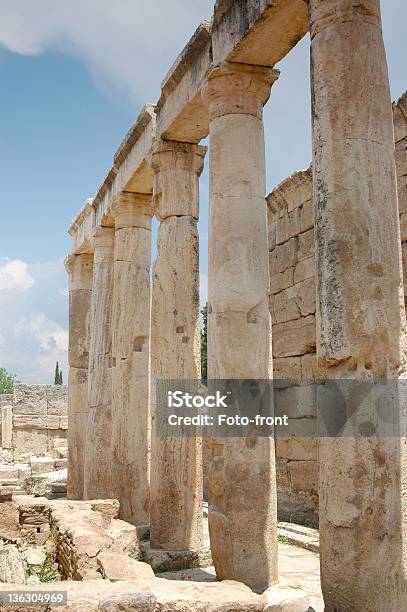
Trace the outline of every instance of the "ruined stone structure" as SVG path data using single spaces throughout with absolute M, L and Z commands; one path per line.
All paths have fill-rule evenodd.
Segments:
M 208 348 L 210 378 L 248 379 L 292 375 L 293 368 L 313 380 L 318 378 L 317 359 L 325 380 L 347 379 L 356 380 L 398 379 L 405 372 L 405 317 L 391 104 L 381 30 L 379 0 L 351 3 L 347 0 L 243 0 L 217 0 L 212 23 L 202 23 L 165 78 L 158 104 L 144 107 L 114 157 L 112 168 L 93 199 L 88 200 L 69 229 L 73 243 L 67 265 L 70 275 L 70 414 L 72 425 L 69 461 L 71 497 L 90 499 L 116 496 L 122 503 L 121 515 L 137 526 L 150 522 L 152 547 L 182 553 L 201 547 L 201 440 L 156 436 L 155 382 L 162 378 L 195 379 L 199 378 L 198 181 L 206 151 L 198 143 L 209 135 L 210 199 L 209 203 Z M 403 492 L 406 486 L 405 450 L 400 439 L 335 438 L 321 440 L 319 480 L 322 582 L 326 611 L 402 610 L 407 596 L 403 536 L 406 532 Z M 241 581 L 261 591 L 278 580 L 276 487 L 273 437 L 215 440 L 208 477 L 211 549 L 218 578 Z M 262 112 L 278 73 L 274 67 L 309 30 L 311 35 L 313 111 L 313 196 L 309 191 L 310 173 L 296 177 L 305 190 L 268 203 L 272 217 L 268 233 Z M 301 479 L 302 461 L 307 461 L 316 483 L 315 443 L 296 449 L 296 442 L 280 440 L 276 455 L 304 453 L 303 458 L 287 465 L 292 483 Z M 153 214 L 159 219 L 158 254 L 152 270 L 151 315 L 149 307 L 150 225 Z M 147 455 L 152 416 L 151 458 Z M 269 281 L 272 293 L 270 318 L 268 306 Z
M 1 425 L 1 441 L 0 448 L 9 450 L 16 455 L 28 455 L 50 453 L 67 440 L 68 421 L 67 416 L 68 412 L 67 391 L 66 386 L 36 384 L 30 385 L 18 383 L 14 387 L 14 393 L 8 396 L 0 395 Z
M 301 402 L 301 412 L 293 417 L 298 417 L 298 430 L 306 433 L 307 437 L 276 438 L 276 451 L 278 500 L 278 514 L 280 519 L 314 526 L 318 526 L 318 450 L 317 439 L 317 389 L 313 384 L 324 380 L 327 371 L 317 365 L 315 316 L 316 310 L 316 278 L 314 221 L 312 187 L 312 167 L 306 170 L 298 172 L 285 180 L 267 196 L 270 258 L 270 308 L 272 323 L 274 378 L 291 384 L 285 391 L 276 390 L 278 405 L 287 412 L 287 404 L 295 405 Z M 407 235 L 405 223 L 407 208 L 407 92 L 393 106 L 393 114 L 401 237 L 402 258 L 404 278 L 407 279 Z M 294 385 L 310 383 L 306 391 Z

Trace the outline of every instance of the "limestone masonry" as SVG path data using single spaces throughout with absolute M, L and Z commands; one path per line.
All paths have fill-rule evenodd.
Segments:
M 406 322 L 403 271 L 407 273 L 407 95 L 391 106 L 379 0 L 216 0 L 212 23 L 202 22 L 165 77 L 157 105 L 146 104 L 116 152 L 111 169 L 94 197 L 87 200 L 71 225 L 72 251 L 66 261 L 70 294 L 68 496 L 88 517 L 90 500 L 118 499 L 118 519 L 96 519 L 101 540 L 88 566 L 80 556 L 80 529 L 58 527 L 67 576 L 115 576 L 120 563 L 104 533 L 118 520 L 151 538 L 143 549 L 146 560 L 166 559 L 174 567 L 203 563 L 205 553 L 202 508 L 202 440 L 198 437 L 158 436 L 159 404 L 155 396 L 157 379 L 200 381 L 199 260 L 199 176 L 208 157 L 209 177 L 208 379 L 293 379 L 278 389 L 280 405 L 287 405 L 299 433 L 288 438 L 265 437 L 215 438 L 204 441 L 210 550 L 218 579 L 246 584 L 237 597 L 232 584 L 220 584 L 212 606 L 209 591 L 196 586 L 196 610 L 271 610 L 307 612 L 309 602 L 301 591 L 282 588 L 277 549 L 277 516 L 320 528 L 321 581 L 326 612 L 405 611 L 407 598 L 406 521 L 407 437 L 317 437 L 316 382 L 398 380 L 406 377 Z M 265 140 L 262 106 L 273 103 L 273 91 L 280 74 L 275 66 L 310 32 L 313 147 L 312 168 L 293 175 L 265 198 Z M 179 609 L 161 604 L 160 585 L 137 590 L 149 610 Z M 16 445 L 42 419 L 15 414 Z M 404 405 L 393 396 L 385 408 L 405 428 Z M 151 263 L 151 217 L 159 221 L 156 261 Z M 2 407 L 3 439 L 9 444 L 11 423 L 9 409 Z M 119 610 L 118 596 L 112 594 L 98 609 Z M 374 406 L 367 406 L 364 419 L 374 423 Z M 121 570 L 136 571 L 131 554 Z M 54 506 L 45 510 L 52 523 L 59 515 Z M 298 394 L 298 382 L 308 381 L 307 393 Z M 245 587 L 269 594 L 262 601 Z M 209 154 L 199 142 L 209 136 Z

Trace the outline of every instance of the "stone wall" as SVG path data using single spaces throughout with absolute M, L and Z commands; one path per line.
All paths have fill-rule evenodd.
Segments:
M 272 320 L 274 378 L 279 380 L 279 388 L 276 392 L 276 409 L 286 411 L 289 417 L 301 419 L 293 428 L 307 433 L 307 437 L 276 438 L 276 455 L 279 519 L 314 526 L 318 524 L 318 450 L 316 437 L 316 404 L 313 383 L 324 379 L 324 372 L 317 367 L 316 352 L 316 325 L 315 321 L 316 301 L 316 281 L 314 239 L 314 218 L 312 184 L 312 167 L 293 175 L 280 184 L 267 198 L 268 210 L 270 281 L 270 309 Z M 405 284 L 405 298 L 407 304 L 407 92 L 393 106 L 395 134 L 395 149 L 398 183 L 403 265 Z M 307 390 L 299 386 L 307 382 Z
M 56 446 L 60 445 L 60 441 L 67 438 L 67 386 L 15 384 L 13 396 L 7 396 L 7 404 L 12 405 L 12 449 L 16 454 L 27 455 L 47 453 L 52 452 Z

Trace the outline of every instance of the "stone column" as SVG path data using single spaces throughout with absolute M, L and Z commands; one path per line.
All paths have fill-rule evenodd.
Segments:
M 268 306 L 269 277 L 268 268 L 267 216 L 265 196 L 265 153 L 262 114 L 263 105 L 269 96 L 271 84 L 278 78 L 278 72 L 268 68 L 236 64 L 225 64 L 215 68 L 209 76 L 205 94 L 209 107 L 210 131 L 209 275 L 208 282 L 208 379 L 268 379 L 272 377 L 271 327 Z M 274 440 L 270 437 L 217 439 L 213 450 L 214 456 L 209 469 L 209 524 L 212 554 L 218 578 L 242 581 L 253 588 L 265 588 L 277 580 L 277 533 Z
M 94 262 L 90 325 L 90 335 L 88 397 L 89 408 L 86 438 L 84 493 L 85 499 L 100 499 L 112 497 L 111 424 L 112 380 L 112 332 L 111 328 L 113 285 L 113 262 L 114 228 L 98 226 L 94 231 L 92 238 L 92 243 L 94 251 Z
M 157 437 L 155 426 L 155 382 L 161 379 L 200 379 L 199 270 L 199 244 L 197 226 L 199 211 L 199 176 L 202 171 L 206 148 L 197 145 L 167 141 L 158 141 L 153 146 L 152 163 L 154 174 L 154 198 L 160 223 L 157 242 L 157 257 L 153 269 L 152 309 L 151 318 L 151 353 L 153 425 L 151 447 L 151 547 L 157 549 L 182 550 L 198 550 L 202 544 L 202 450 L 201 439 L 193 437 Z
M 151 221 L 153 212 L 151 195 L 123 192 L 114 201 L 112 210 L 115 220 L 114 276 L 112 330 L 112 350 L 113 358 L 112 381 L 112 467 L 114 495 L 120 502 L 120 518 L 136 525 L 145 525 L 149 523 L 149 454 L 150 428 L 149 391 L 150 287 L 151 243 Z
M 13 409 L 12 405 L 8 405 L 1 408 L 1 420 L 2 424 L 1 441 L 1 447 L 4 449 L 12 449 L 13 445 Z
M 317 282 L 317 351 L 320 364 L 328 367 L 327 378 L 360 381 L 396 380 L 405 374 L 406 325 L 402 294 L 402 278 L 391 103 L 385 53 L 382 36 L 379 0 L 352 2 L 348 0 L 310 0 L 311 54 L 314 180 Z M 357 414 L 352 416 L 354 436 L 322 438 L 320 442 L 320 544 L 322 587 L 326 612 L 404 610 L 407 601 L 404 565 L 406 524 L 406 440 L 399 437 L 359 437 L 358 428 L 363 425 Z M 374 402 L 363 413 L 364 426 L 377 422 Z M 398 422 L 399 402 L 396 396 L 385 408 Z
M 68 469 L 67 494 L 70 499 L 83 499 L 84 491 L 84 464 L 88 409 L 88 367 L 90 332 L 90 308 L 92 289 L 93 267 L 93 254 L 85 253 L 86 254 L 72 255 L 68 256 L 65 261 L 65 266 L 69 276 L 69 349 L 68 356 L 70 368 L 68 386 Z

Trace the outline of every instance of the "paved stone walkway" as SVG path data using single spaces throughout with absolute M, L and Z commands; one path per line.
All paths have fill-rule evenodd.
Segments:
M 324 606 L 320 583 L 319 555 L 299 547 L 287 544 L 279 544 L 279 576 L 283 582 L 292 582 L 300 585 L 308 594 L 310 598 L 310 604 L 315 612 L 324 612 Z M 189 580 L 211 582 L 216 580 L 214 567 L 209 567 L 204 569 L 198 568 L 176 571 L 178 572 L 168 572 L 158 575 L 161 577 L 172 580 Z

